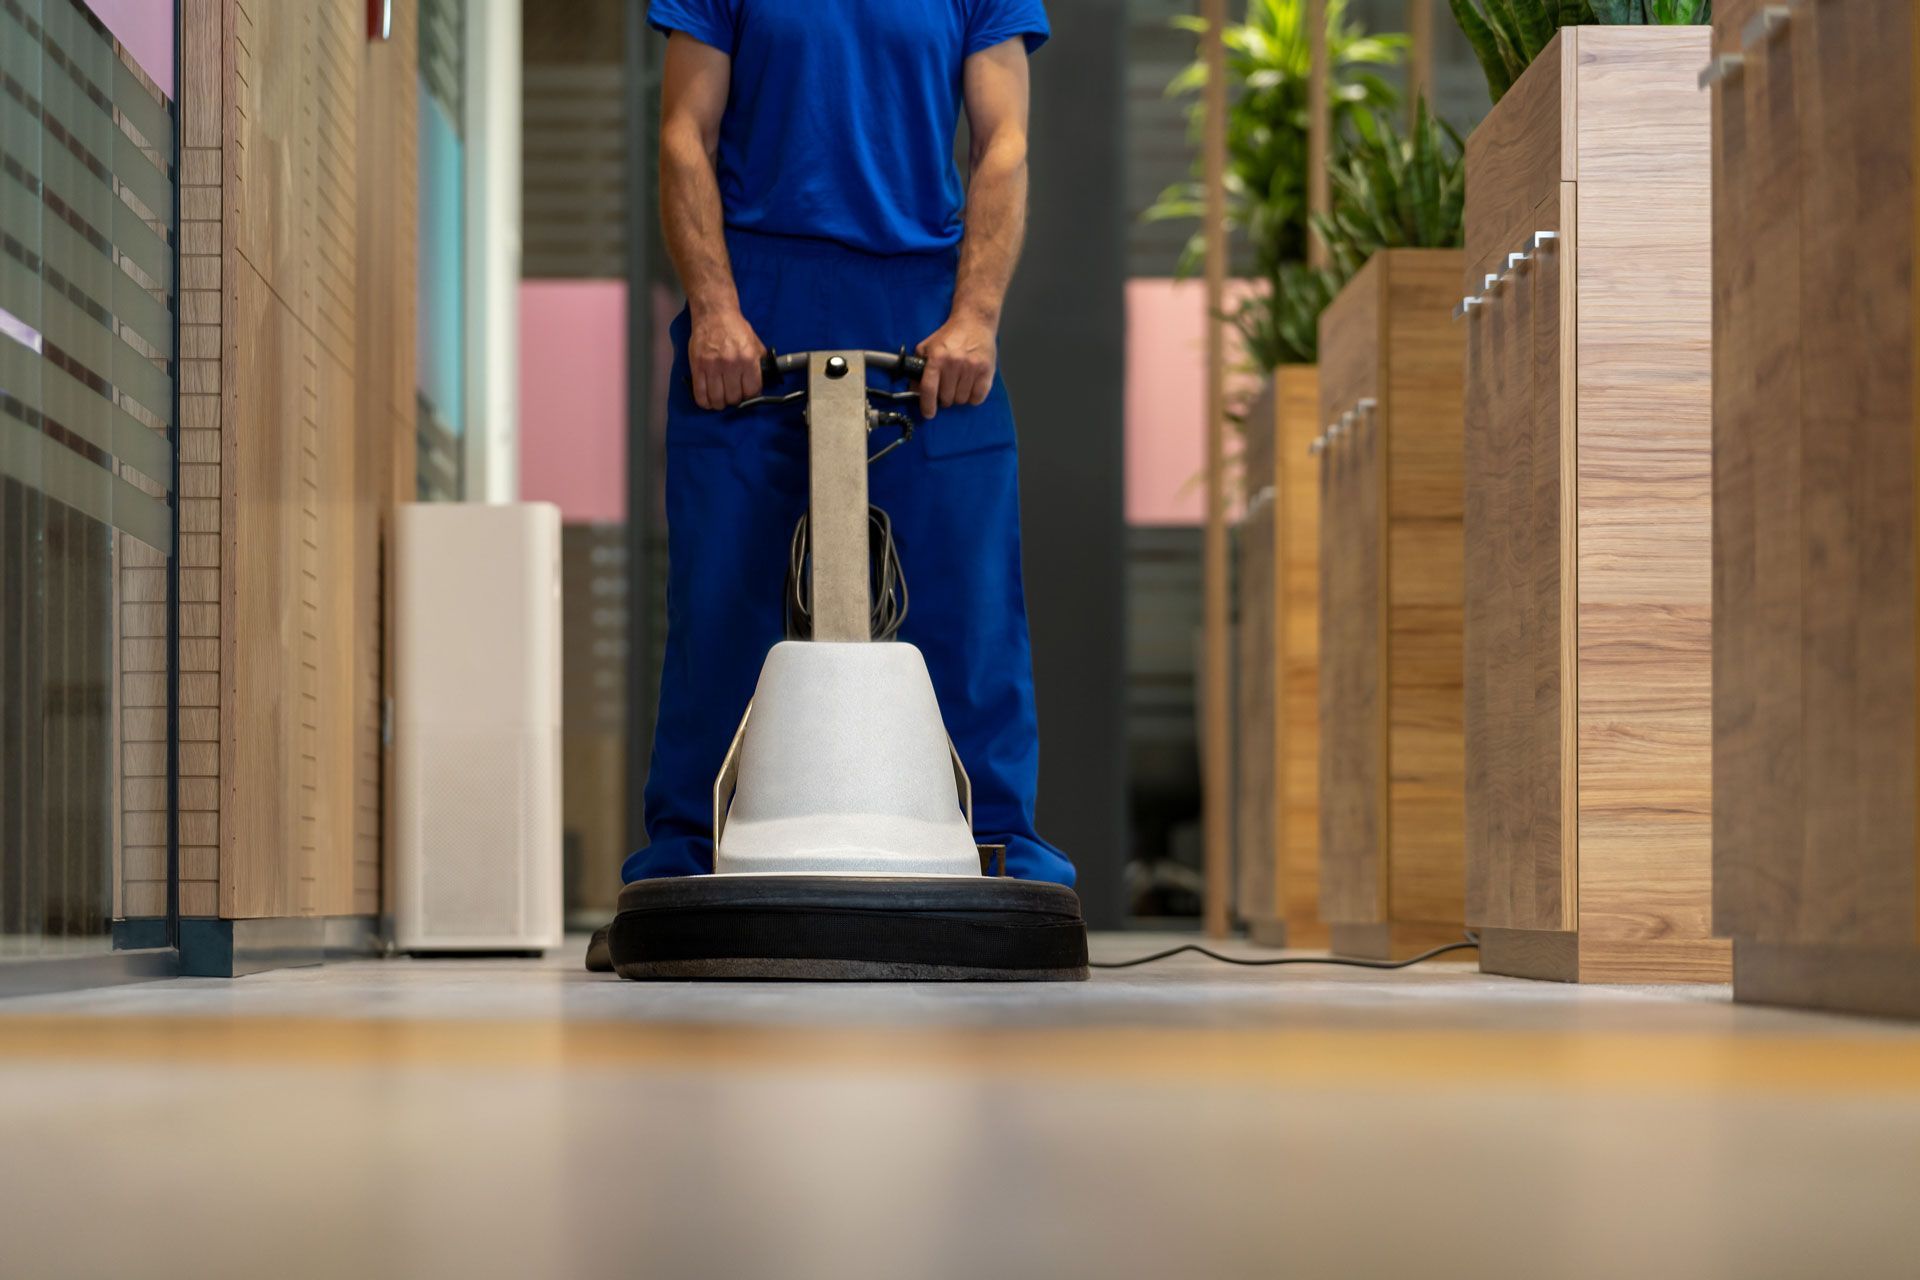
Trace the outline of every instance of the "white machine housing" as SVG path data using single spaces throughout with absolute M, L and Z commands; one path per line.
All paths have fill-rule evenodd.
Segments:
M 716 873 L 729 874 L 981 875 L 980 852 L 972 834 L 970 785 L 948 737 L 924 657 L 909 643 L 787 641 L 770 651 L 715 788 Z
M 395 841 L 388 863 L 388 900 L 394 946 L 408 951 L 543 951 L 562 943 L 561 681 L 560 514 L 553 504 L 406 504 L 396 510 L 390 578 L 394 663 L 392 731 Z

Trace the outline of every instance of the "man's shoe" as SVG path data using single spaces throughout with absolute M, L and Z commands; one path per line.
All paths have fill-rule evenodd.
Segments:
M 602 926 L 593 932 L 585 958 L 585 967 L 590 972 L 614 972 L 614 967 L 609 946 L 608 938 L 610 926 Z

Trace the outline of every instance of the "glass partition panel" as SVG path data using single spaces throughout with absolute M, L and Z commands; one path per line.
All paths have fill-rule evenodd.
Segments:
M 169 567 L 174 541 L 175 283 L 174 108 L 99 19 L 79 0 L 0 0 L 0 959 L 97 953 L 112 948 L 116 919 L 152 925 L 121 932 L 138 945 L 165 945 L 171 898 Z

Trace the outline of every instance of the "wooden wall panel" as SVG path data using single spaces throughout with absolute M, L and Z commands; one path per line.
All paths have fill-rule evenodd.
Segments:
M 226 399 L 223 405 L 224 449 L 222 652 L 222 774 L 223 804 L 220 915 L 230 917 L 302 915 L 302 890 L 310 863 L 302 818 L 314 780 L 307 737 L 309 685 L 302 669 L 311 652 L 303 642 L 302 472 L 307 434 L 302 425 L 307 376 L 301 326 L 249 261 L 236 255 L 229 262 Z
M 181 233 L 180 280 L 180 572 L 218 577 L 222 569 L 221 515 L 223 491 L 221 407 L 225 365 L 223 312 L 226 280 L 222 233 L 226 203 L 224 137 L 229 78 L 224 69 L 226 7 L 211 0 L 187 0 L 182 9 L 182 81 L 179 94 Z M 183 916 L 208 917 L 219 913 L 219 853 L 222 819 L 220 764 L 220 603 L 215 599 L 181 603 L 179 733 L 183 758 L 191 750 L 204 769 L 179 779 L 180 909 Z M 144 914 L 129 900 L 129 915 Z
M 208 842 L 183 859 L 183 912 L 237 917 L 370 914 L 379 908 L 381 827 L 382 529 L 396 493 L 411 491 L 415 202 L 415 15 L 412 3 L 396 3 L 393 40 L 369 46 L 357 0 L 291 5 L 252 0 L 185 0 L 183 53 L 183 355 L 200 362 L 183 375 L 182 464 L 205 468 L 192 482 L 212 495 L 182 500 L 182 563 L 218 573 L 218 601 L 182 610 L 183 752 L 190 731 L 207 734 L 209 769 L 182 784 L 183 838 L 191 805 L 206 805 L 191 828 Z

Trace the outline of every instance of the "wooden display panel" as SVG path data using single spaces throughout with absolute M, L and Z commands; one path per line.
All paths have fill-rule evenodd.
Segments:
M 1760 8 L 1748 0 L 1716 15 L 1715 52 L 1741 59 L 1714 91 L 1715 285 L 1715 758 L 1715 927 L 1734 938 L 1734 995 L 1743 1000 L 1920 1016 L 1920 868 L 1916 868 L 1916 497 L 1915 216 L 1915 14 L 1895 0 L 1797 7 L 1767 28 L 1753 22 Z
M 1466 700 L 1467 916 L 1483 936 L 1483 969 L 1581 982 L 1725 980 L 1729 947 L 1711 936 L 1711 332 L 1708 115 L 1694 79 L 1709 54 L 1706 28 L 1565 28 L 1468 143 L 1467 294 L 1484 299 L 1467 318 Z
M 382 806 L 383 527 L 394 500 L 413 488 L 416 5 L 395 3 L 391 41 L 367 44 L 364 7 L 347 0 L 283 6 L 252 0 L 185 0 L 182 9 L 182 463 L 195 469 L 183 482 L 181 569 L 217 576 L 218 592 L 182 609 L 182 914 L 225 918 L 370 915 L 379 910 Z
M 1335 951 L 1387 959 L 1460 938 L 1464 926 L 1462 690 L 1462 334 L 1448 322 L 1464 255 L 1453 250 L 1397 250 L 1378 254 L 1321 317 L 1321 411 L 1329 436 L 1323 457 L 1322 907 Z
M 1248 515 L 1241 532 L 1240 706 L 1237 763 L 1237 913 L 1256 942 L 1273 946 L 1318 947 L 1328 939 L 1319 915 L 1318 726 L 1319 490 L 1317 465 L 1307 452 L 1319 424 L 1319 372 L 1310 365 L 1276 369 L 1271 386 L 1249 413 Z

